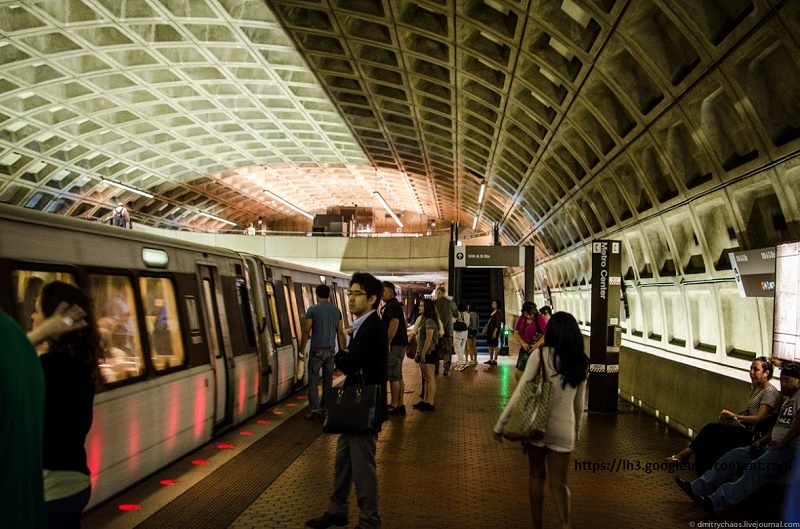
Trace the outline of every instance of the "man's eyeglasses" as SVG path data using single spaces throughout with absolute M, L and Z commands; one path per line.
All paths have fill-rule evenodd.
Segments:
M 347 293 L 348 297 L 366 296 L 367 296 L 367 293 L 362 291 L 350 291 Z

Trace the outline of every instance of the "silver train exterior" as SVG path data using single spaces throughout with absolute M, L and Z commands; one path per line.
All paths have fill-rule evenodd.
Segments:
M 89 291 L 104 341 L 92 428 L 86 442 L 93 489 L 90 507 L 112 496 L 213 439 L 216 435 L 256 415 L 260 410 L 285 398 L 307 381 L 307 373 L 297 376 L 299 336 L 306 309 L 314 302 L 313 288 L 324 281 L 332 288 L 332 301 L 341 308 L 347 324 L 353 322 L 345 303 L 348 277 L 250 255 L 0 204 L 0 306 L 26 329 L 30 327 L 30 313 L 42 284 L 54 279 L 70 281 Z M 127 307 L 129 312 L 115 315 L 109 307 Z

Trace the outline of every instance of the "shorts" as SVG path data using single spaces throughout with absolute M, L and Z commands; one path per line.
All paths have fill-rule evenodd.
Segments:
M 497 337 L 493 338 L 489 337 L 487 339 L 487 345 L 491 347 L 496 347 L 498 346 L 499 338 Z
M 405 345 L 394 345 L 390 347 L 390 352 L 388 358 L 388 381 L 403 381 L 402 370 L 402 364 L 405 357 L 407 346 Z

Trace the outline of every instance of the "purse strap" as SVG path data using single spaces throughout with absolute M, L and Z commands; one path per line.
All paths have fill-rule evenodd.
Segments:
M 541 375 L 543 380 L 546 379 L 546 371 L 544 367 L 544 364 L 542 347 L 539 348 L 540 357 L 540 361 L 539 372 Z

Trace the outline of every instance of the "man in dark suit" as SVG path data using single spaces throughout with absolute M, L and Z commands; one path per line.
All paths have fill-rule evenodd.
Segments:
M 314 529 L 325 529 L 332 526 L 344 526 L 348 524 L 348 500 L 352 480 L 356 486 L 357 502 L 361 509 L 358 529 L 380 529 L 381 523 L 378 508 L 377 474 L 375 460 L 377 437 L 382 423 L 387 417 L 386 385 L 388 378 L 388 338 L 387 331 L 376 311 L 382 295 L 383 284 L 371 274 L 358 272 L 351 278 L 348 299 L 349 308 L 355 319 L 348 347 L 335 355 L 335 364 L 346 376 L 344 386 L 360 385 L 362 374 L 364 384 L 376 384 L 380 387 L 379 405 L 376 411 L 376 430 L 363 434 L 340 434 L 337 445 L 334 473 L 334 488 L 327 510 L 322 516 L 307 521 L 305 526 Z

